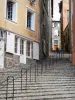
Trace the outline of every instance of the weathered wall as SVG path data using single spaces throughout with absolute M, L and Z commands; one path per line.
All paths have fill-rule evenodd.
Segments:
M 67 19 L 67 12 L 69 9 L 69 0 L 62 0 L 62 5 L 61 18 L 61 45 L 62 49 L 65 49 L 64 38 L 65 40 L 64 35 L 64 31 L 68 24 L 69 23 Z
M 73 37 L 72 40 L 73 38 L 72 42 L 73 40 L 72 45 L 72 64 L 75 65 L 75 0 L 73 0 L 71 1 L 72 5 L 71 8 L 73 12 L 71 12 L 72 14 L 72 29 Z
M 52 42 L 51 38 L 52 26 L 51 24 L 53 23 L 51 23 L 52 19 L 51 8 L 51 0 L 48 0 L 44 2 L 43 0 L 40 0 L 40 4 L 39 2 L 40 6 L 40 58 L 43 58 L 48 56 L 50 51 L 51 51 L 51 40 Z M 44 49 L 45 49 L 45 50 L 44 51 Z
M 5 69 L 6 68 L 15 67 L 20 65 L 20 56 L 7 53 L 5 53 L 4 64 Z
M 63 0 L 63 9 L 62 13 L 64 14 L 62 14 L 63 20 L 63 31 L 64 31 L 68 23 L 67 16 L 67 12 L 69 9 L 69 0 Z

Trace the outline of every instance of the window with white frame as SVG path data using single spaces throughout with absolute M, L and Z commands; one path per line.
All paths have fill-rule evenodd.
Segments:
M 19 52 L 18 51 L 18 39 L 15 35 L 15 53 Z
M 58 45 L 58 40 L 54 40 L 54 45 Z
M 32 51 L 33 53 L 33 46 L 31 42 L 29 41 L 27 41 L 27 57 L 32 57 L 33 55 Z
M 27 28 L 33 30 L 34 30 L 35 24 L 35 15 L 32 11 L 28 10 L 27 11 Z
M 22 38 L 20 41 L 20 54 L 24 54 L 24 40 Z
M 17 2 L 14 0 L 7 0 L 7 4 L 6 7 L 7 5 L 6 14 L 6 18 L 8 19 L 16 22 L 16 19 L 17 15 L 16 17 L 17 11 L 16 13 L 17 9 L 17 4 L 16 6 Z

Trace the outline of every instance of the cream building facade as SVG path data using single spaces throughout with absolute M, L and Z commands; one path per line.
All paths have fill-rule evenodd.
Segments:
M 0 68 L 8 67 L 17 66 L 20 64 L 26 64 L 29 58 L 30 59 L 34 59 L 39 60 L 39 33 L 40 35 L 39 28 L 39 0 L 0 0 Z

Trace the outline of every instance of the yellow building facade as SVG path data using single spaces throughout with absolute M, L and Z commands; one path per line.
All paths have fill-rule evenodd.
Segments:
M 38 26 L 38 18 L 39 14 L 38 1 L 40 0 L 35 0 L 37 1 L 33 4 L 29 4 L 31 3 L 27 0 L 12 0 L 10 1 L 16 2 L 16 11 L 15 9 L 16 13 L 16 21 L 12 21 L 6 18 L 6 12 L 7 0 L 1 0 L 0 3 L 0 27 L 5 28 L 3 29 L 8 30 L 12 32 L 17 33 L 26 37 L 30 38 L 34 40 L 37 40 L 38 42 L 38 29 L 39 31 Z M 35 15 L 35 26 L 34 24 L 35 29 L 33 30 L 29 30 L 27 27 L 27 10 L 31 10 Z
M 40 33 L 39 28 L 39 0 L 0 0 L 0 32 L 1 44 L 0 42 L 1 46 L 0 47 L 4 47 L 2 46 L 3 40 L 4 42 L 4 46 L 6 47 L 2 48 L 4 52 L 0 51 L 2 55 L 2 52 L 4 56 L 0 59 L 3 61 L 3 65 L 2 64 L 1 62 L 1 66 L 5 66 L 4 65 L 4 63 L 7 63 L 7 58 L 4 58 L 8 56 L 6 55 L 10 55 L 11 58 L 14 58 L 13 55 L 18 56 L 19 56 L 18 61 L 18 62 L 16 61 L 17 63 L 21 62 L 20 63 L 26 64 L 26 59 L 28 58 L 35 59 L 39 59 L 39 56 L 36 56 L 37 53 L 39 53 L 39 31 Z M 10 62 L 12 63 L 11 59 L 9 62 L 10 64 Z M 9 64 L 7 65 L 11 66 Z M 36 47 L 36 51 L 35 49 Z M 15 61 L 15 59 L 13 60 Z

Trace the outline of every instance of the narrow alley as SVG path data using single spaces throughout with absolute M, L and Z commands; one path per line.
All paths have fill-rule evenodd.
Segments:
M 75 100 L 75 4 L 75 0 L 0 0 L 0 100 Z

